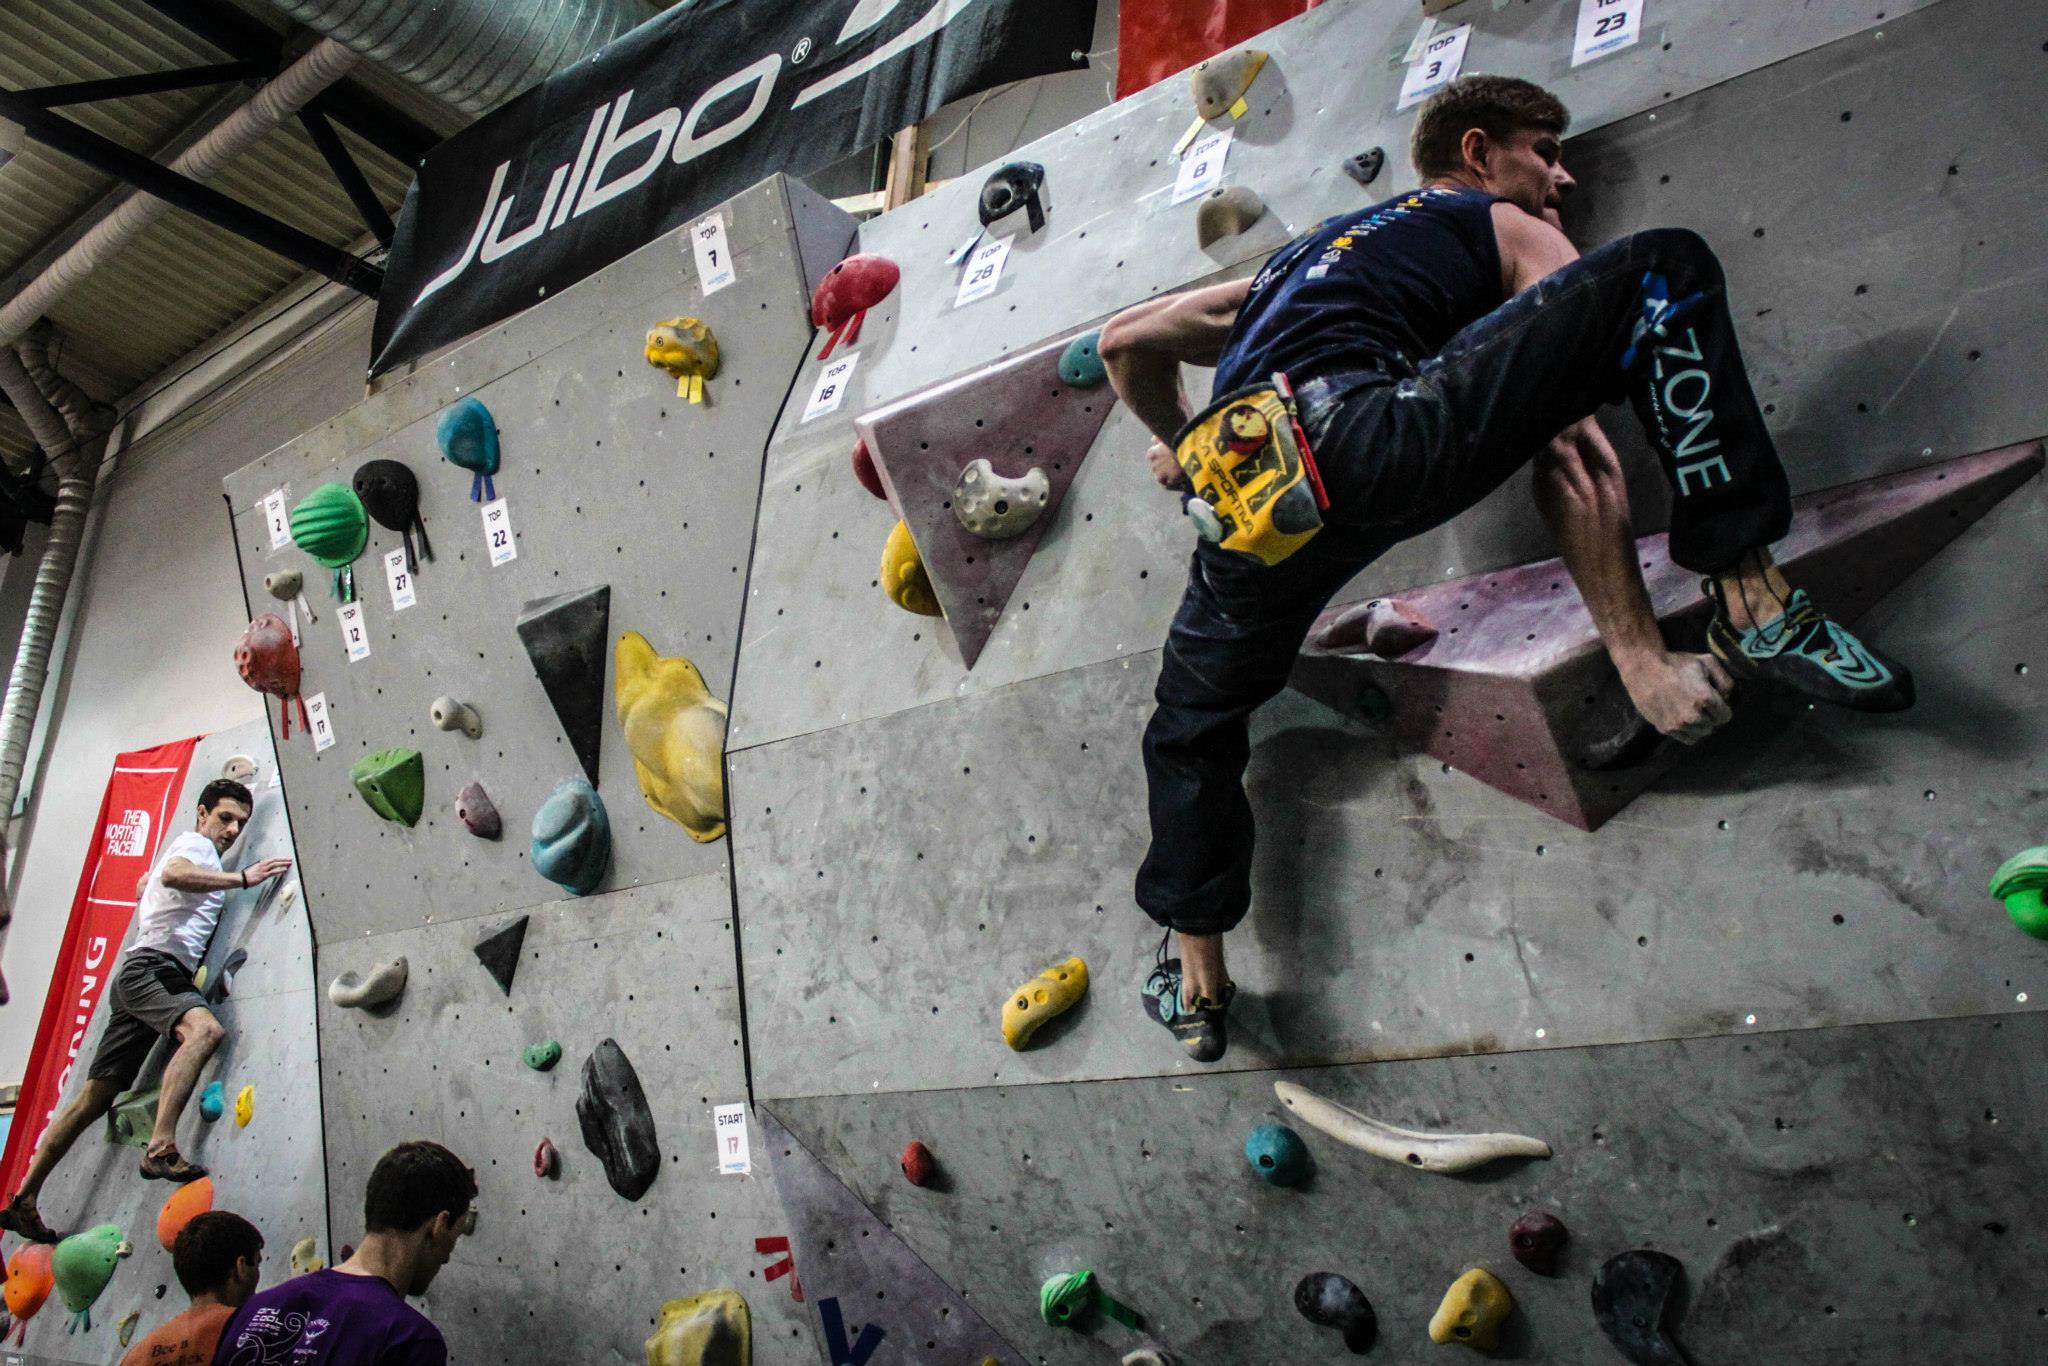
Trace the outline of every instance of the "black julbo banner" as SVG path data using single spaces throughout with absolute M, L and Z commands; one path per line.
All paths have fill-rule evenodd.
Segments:
M 442 143 L 425 159 L 402 207 L 375 322 L 373 374 L 452 342 L 551 296 L 773 172 L 808 173 L 879 142 L 954 99 L 1001 83 L 1082 65 L 1092 35 L 1094 0 L 702 0 L 677 6 Z

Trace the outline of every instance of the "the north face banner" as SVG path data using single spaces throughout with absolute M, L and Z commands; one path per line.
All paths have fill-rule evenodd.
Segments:
M 801 176 L 873 145 L 955 99 L 1002 83 L 1083 65 L 1093 29 L 1094 0 L 705 0 L 677 5 L 574 67 L 537 86 L 437 147 L 424 161 L 400 212 L 375 324 L 373 374 L 458 339 L 542 301 L 777 170 Z
M 109 980 L 137 903 L 139 881 L 149 870 L 168 829 L 192 815 L 177 806 L 197 737 L 116 756 L 83 866 L 0 1165 L 0 1191 L 14 1192 L 61 1098 L 95 1008 Z

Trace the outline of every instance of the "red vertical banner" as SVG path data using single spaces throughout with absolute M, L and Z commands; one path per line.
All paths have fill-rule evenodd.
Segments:
M 83 866 L 0 1166 L 0 1200 L 16 1189 L 68 1083 L 91 1017 L 109 980 L 137 902 L 138 882 L 149 870 L 168 830 L 185 815 L 177 806 L 197 737 L 116 756 Z
M 1315 7 L 1321 0 L 1121 0 L 1118 14 L 1117 99 L 1128 96 Z

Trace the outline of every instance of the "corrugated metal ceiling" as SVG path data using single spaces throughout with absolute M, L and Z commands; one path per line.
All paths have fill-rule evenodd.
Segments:
M 298 266 L 174 208 L 61 302 L 51 315 L 64 336 L 60 368 L 100 398 L 121 398 L 301 276 Z M 12 90 L 217 63 L 233 58 L 135 0 L 0 2 L 0 84 Z M 331 243 L 345 246 L 366 230 L 304 130 L 294 121 L 275 131 L 211 182 L 218 190 Z M 31 142 L 0 171 L 0 280 L 5 280 L 117 186 L 111 178 Z M 57 112 L 128 147 L 162 161 L 185 130 L 208 127 L 254 87 L 242 84 L 67 106 Z M 350 79 L 364 90 L 443 135 L 462 126 L 468 118 L 365 63 Z M 340 134 L 383 203 L 394 212 L 410 182 L 410 169 L 343 128 Z M 31 445 L 15 413 L 0 405 L 0 452 L 16 455 Z M 260 3 L 242 7 L 282 32 L 282 20 Z

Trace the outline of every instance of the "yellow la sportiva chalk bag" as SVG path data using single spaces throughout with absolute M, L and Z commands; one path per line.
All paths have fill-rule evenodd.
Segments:
M 1275 373 L 1270 384 L 1248 386 L 1221 397 L 1195 416 L 1175 436 L 1175 455 L 1193 490 L 1184 508 L 1202 538 L 1228 551 L 1249 555 L 1271 567 L 1289 557 L 1316 535 L 1329 502 L 1311 451 L 1297 418 L 1293 392 L 1284 374 Z

